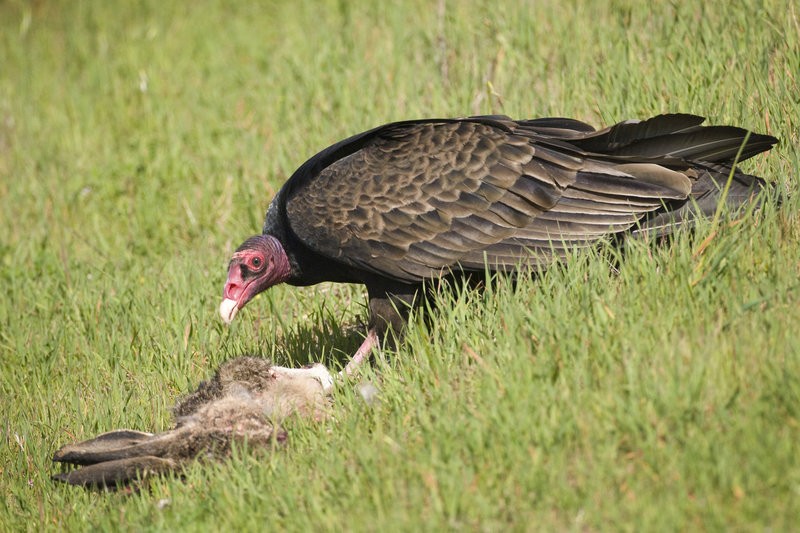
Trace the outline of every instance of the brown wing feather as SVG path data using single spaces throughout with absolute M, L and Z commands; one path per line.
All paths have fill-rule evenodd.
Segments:
M 503 127 L 468 120 L 462 122 L 411 124 L 402 132 L 393 131 L 391 137 L 379 137 L 353 154 L 336 161 L 291 194 L 286 203 L 289 222 L 299 238 L 317 252 L 341 262 L 399 280 L 412 282 L 438 275 L 444 269 L 512 268 L 522 260 L 535 264 L 548 262 L 570 248 L 587 246 L 607 234 L 627 230 L 648 213 L 661 207 L 666 199 L 686 199 L 692 186 L 685 174 L 650 163 L 639 164 L 624 158 L 624 164 L 587 158 L 578 148 L 562 149 L 552 143 L 538 144 L 536 135 L 524 127 L 513 133 L 514 122 L 503 123 Z

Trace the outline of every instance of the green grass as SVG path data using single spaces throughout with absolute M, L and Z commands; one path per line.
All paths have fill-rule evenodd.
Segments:
M 792 530 L 800 520 L 800 221 L 797 198 L 800 133 L 800 10 L 791 0 L 664 3 L 639 1 L 335 2 L 132 2 L 0 2 L 0 436 L 0 530 L 164 529 L 426 530 Z M 779 136 L 781 145 L 744 166 L 795 196 L 733 225 L 724 219 L 714 238 L 709 223 L 663 247 L 634 244 L 615 271 L 601 252 L 577 256 L 566 266 L 515 286 L 501 280 L 484 293 L 445 288 L 430 320 L 412 323 L 406 343 L 366 373 L 381 386 L 381 402 L 368 408 L 351 385 L 337 392 L 332 422 L 295 427 L 289 448 L 262 460 L 243 453 L 224 464 L 193 467 L 184 481 L 164 478 L 139 494 L 88 492 L 51 483 L 51 454 L 62 444 L 118 427 L 158 431 L 169 426 L 169 407 L 223 361 L 243 353 L 260 353 L 286 365 L 319 359 L 335 366 L 361 342 L 365 297 L 358 287 L 276 288 L 249 305 L 229 329 L 216 316 L 229 253 L 245 237 L 258 231 L 270 196 L 301 162 L 335 140 L 384 122 L 415 117 L 505 113 L 519 118 L 562 114 L 600 124 L 670 111 L 692 112 Z

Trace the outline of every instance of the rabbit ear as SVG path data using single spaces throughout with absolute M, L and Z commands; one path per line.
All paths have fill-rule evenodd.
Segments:
M 74 485 L 101 487 L 111 487 L 128 483 L 178 469 L 179 462 L 165 457 L 169 446 L 178 436 L 174 431 L 154 435 L 154 434 L 130 430 L 118 430 L 105 433 L 83 442 L 66 445 L 54 453 L 53 461 L 84 466 L 75 470 L 53 475 L 53 479 Z
M 53 457 L 53 461 L 78 465 L 89 465 L 118 460 L 150 456 L 163 458 L 168 456 L 171 447 L 187 437 L 181 429 L 176 429 L 157 434 L 153 434 L 129 430 L 118 430 L 102 434 L 92 439 L 79 443 L 66 445 L 57 451 Z
M 137 457 L 108 461 L 90 465 L 68 472 L 53 475 L 52 479 L 74 485 L 89 487 L 113 487 L 148 478 L 154 476 L 177 470 L 180 466 L 176 461 L 152 456 Z
M 87 465 L 122 458 L 120 454 L 129 448 L 147 442 L 153 438 L 154 434 L 130 430 L 117 430 L 101 434 L 94 438 L 78 443 L 65 445 L 53 454 L 53 461 L 79 465 Z

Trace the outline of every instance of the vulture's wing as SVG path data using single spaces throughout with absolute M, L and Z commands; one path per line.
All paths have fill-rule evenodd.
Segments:
M 689 156 L 730 152 L 730 145 L 739 146 L 746 132 L 697 127 L 702 118 L 673 114 L 640 123 L 624 123 L 597 133 L 583 123 L 566 119 L 545 119 L 515 122 L 501 117 L 486 117 L 455 121 L 428 121 L 391 125 L 359 139 L 359 147 L 293 187 L 286 200 L 286 213 L 293 232 L 313 251 L 348 265 L 402 281 L 414 282 L 437 275 L 445 269 L 513 269 L 518 263 L 545 264 L 574 247 L 589 246 L 603 236 L 629 229 L 647 214 L 670 201 L 686 199 L 693 188 L 683 160 Z M 644 143 L 646 155 L 636 156 L 635 143 Z M 677 170 L 657 164 L 665 160 Z M 665 147 L 657 157 L 659 143 Z

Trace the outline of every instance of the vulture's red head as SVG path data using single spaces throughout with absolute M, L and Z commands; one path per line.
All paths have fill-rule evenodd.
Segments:
M 255 296 L 269 287 L 285 281 L 289 278 L 290 270 L 289 260 L 283 247 L 277 239 L 268 235 L 257 235 L 249 238 L 235 251 L 229 265 L 228 275 L 223 294 L 224 298 L 219 309 L 222 318 L 227 324 L 232 321 L 239 309 L 243 307 Z

